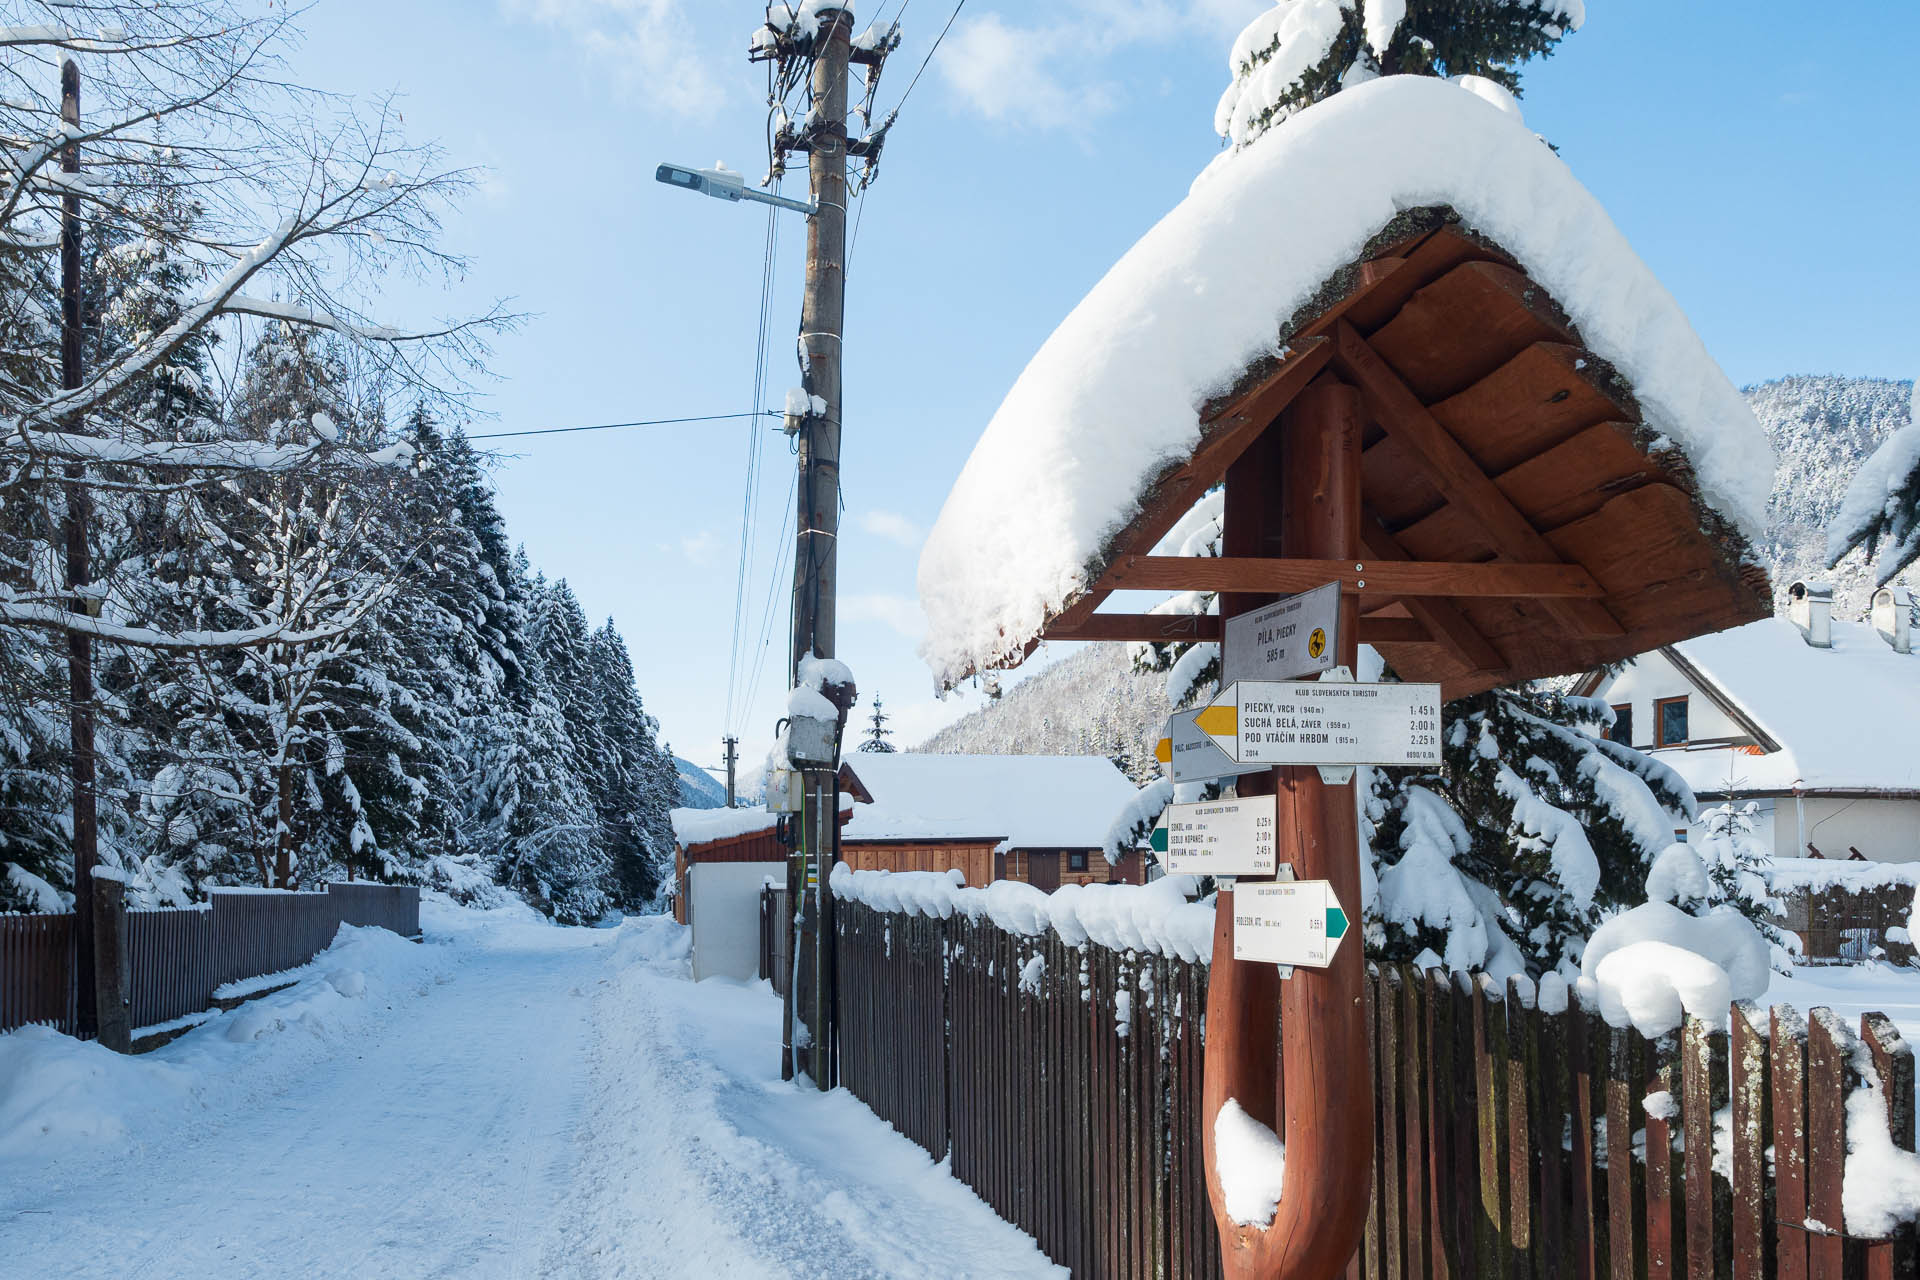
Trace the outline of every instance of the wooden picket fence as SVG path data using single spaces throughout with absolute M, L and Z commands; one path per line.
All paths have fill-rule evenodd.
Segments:
M 191 909 L 128 910 L 128 986 L 133 1027 L 154 1026 L 213 1007 L 215 990 L 225 984 L 299 967 L 330 945 L 342 924 L 382 927 L 411 938 L 419 935 L 419 888 L 354 883 L 329 885 L 317 892 L 213 891 L 208 904 Z M 0 1031 L 41 1022 L 71 1033 L 76 1023 L 72 914 L 0 916 Z
M 1855 1239 L 1842 1233 L 1847 1096 L 1863 1083 L 1854 1050 L 1865 1047 L 1896 1144 L 1914 1149 L 1914 1054 L 1882 1015 L 1865 1016 L 1859 1038 L 1829 1013 L 1737 1006 L 1726 1031 L 1690 1019 L 1678 1033 L 1653 1039 L 1609 1026 L 1590 1010 L 1541 1010 L 1528 983 L 1474 982 L 1389 966 L 1371 972 L 1369 1010 L 1377 1098 L 1373 1212 L 1348 1276 L 1370 1280 L 1697 1277 L 1891 1280 L 1920 1274 L 1912 1229 L 1889 1239 Z M 1218 1277 L 1218 1241 L 1206 1195 L 1201 1136 L 1202 1019 L 1206 966 L 1004 932 L 989 922 L 889 913 L 842 901 L 837 914 L 839 1083 L 937 1158 L 1076 1277 Z

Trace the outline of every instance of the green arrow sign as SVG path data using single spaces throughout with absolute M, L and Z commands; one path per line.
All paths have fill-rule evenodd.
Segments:
M 1169 833 L 1164 813 L 1159 823 L 1151 833 L 1151 847 L 1156 853 L 1163 854 L 1167 853 Z
M 1327 925 L 1326 929 L 1328 938 L 1333 941 L 1337 941 L 1343 937 L 1348 927 L 1348 919 L 1343 909 L 1337 905 L 1329 905 L 1326 912 Z

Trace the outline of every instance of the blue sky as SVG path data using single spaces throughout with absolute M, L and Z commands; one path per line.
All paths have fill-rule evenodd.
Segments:
M 896 127 L 849 265 L 840 649 L 866 694 L 882 693 L 905 745 L 978 702 L 977 694 L 936 702 L 915 651 L 917 547 L 978 434 L 1034 349 L 1114 260 L 1177 201 L 1219 145 L 1210 127 L 1231 37 L 1265 0 L 1057 0 L 1041 6 L 970 0 Z M 408 133 L 489 172 L 476 197 L 446 224 L 448 245 L 474 259 L 470 277 L 448 297 L 392 282 L 394 321 L 511 298 L 531 319 L 498 342 L 476 432 L 743 411 L 751 404 L 764 215 L 693 197 L 654 184 L 657 161 L 725 162 L 757 179 L 764 167 L 764 72 L 744 59 L 760 5 L 730 0 L 320 0 L 293 68 L 304 82 L 360 95 L 399 90 Z M 1907 378 L 1920 368 L 1920 268 L 1909 248 L 1920 194 L 1920 136 L 1906 58 L 1920 36 L 1920 11 L 1905 6 L 1595 0 L 1586 27 L 1526 73 L 1526 114 L 1606 206 L 1738 384 L 1814 371 Z M 792 461 L 778 433 L 764 433 L 748 607 L 749 661 L 736 680 L 733 724 L 726 716 L 749 427 L 731 422 L 517 441 L 496 477 L 502 510 L 538 565 L 571 581 L 591 617 L 613 616 L 632 648 L 643 697 L 679 753 L 712 765 L 729 727 L 762 755 L 783 697 L 786 582 L 773 577 Z M 793 358 L 804 225 L 783 219 L 767 404 L 798 380 Z M 907 0 L 906 39 L 882 85 L 880 103 L 895 103 L 952 8 L 951 0 Z M 758 644 L 767 599 L 773 600 L 772 644 Z

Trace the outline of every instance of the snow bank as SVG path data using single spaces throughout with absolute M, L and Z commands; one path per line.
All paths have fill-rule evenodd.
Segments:
M 1215 1118 L 1215 1159 L 1226 1211 L 1237 1224 L 1270 1226 L 1283 1191 L 1285 1164 L 1285 1145 L 1271 1128 L 1247 1114 L 1235 1099 L 1228 1098 Z
M 1648 426 L 1673 440 L 1692 463 L 1703 499 L 1758 541 L 1771 485 L 1772 451 L 1743 399 L 1715 364 L 1673 299 L 1562 161 L 1522 124 L 1459 86 L 1430 77 L 1395 76 L 1356 86 L 1302 112 L 1245 150 L 1212 165 L 1206 179 L 1116 264 L 1035 355 L 991 421 L 950 495 L 922 555 L 918 581 L 930 628 L 921 652 L 943 683 L 1017 653 L 1104 558 L 1109 540 L 1135 513 L 1145 484 L 1198 444 L 1197 409 L 1274 349 L 1276 335 L 1331 277 L 1360 257 L 1368 241 L 1405 210 L 1445 204 L 1513 255 L 1563 306 L 1589 346 L 1632 384 Z
M 384 930 L 343 925 L 333 944 L 302 969 L 288 972 L 295 985 L 225 1013 L 215 1013 L 192 1032 L 151 1053 L 127 1057 L 39 1026 L 0 1035 L 0 1157 L 48 1158 L 80 1146 L 132 1141 L 152 1126 L 225 1106 L 236 1091 L 269 1086 L 288 1061 L 304 1054 L 339 1052 L 339 1037 L 388 1008 L 406 991 L 424 991 L 445 965 L 445 949 L 418 945 Z
M 1188 961 L 1211 962 L 1214 919 L 1213 906 L 1190 901 L 1199 886 L 1194 876 L 1167 876 L 1148 885 L 1066 885 L 1050 893 L 1020 882 L 996 881 L 983 888 L 967 888 L 962 873 L 858 871 L 837 863 L 830 876 L 831 889 L 840 900 L 860 902 L 876 910 L 949 918 L 957 913 L 975 921 L 986 919 L 1009 934 L 1037 938 L 1051 929 L 1069 946 L 1080 947 L 1090 943 L 1114 950 L 1147 952 Z

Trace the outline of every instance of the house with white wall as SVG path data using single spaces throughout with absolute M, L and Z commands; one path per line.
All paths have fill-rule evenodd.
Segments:
M 1616 719 L 1610 737 L 1644 751 L 1682 775 L 1707 809 L 1728 802 L 1757 808 L 1756 834 L 1781 858 L 1803 857 L 1895 863 L 1920 861 L 1920 657 L 1912 654 L 1913 601 L 1902 587 L 1878 591 L 1867 621 L 1834 619 L 1831 588 L 1796 582 L 1786 614 L 1645 653 L 1616 673 L 1591 673 L 1577 691 L 1612 705 Z

